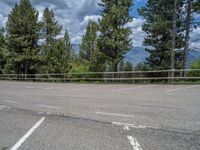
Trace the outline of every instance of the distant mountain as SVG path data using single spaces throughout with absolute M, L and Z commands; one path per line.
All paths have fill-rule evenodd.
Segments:
M 78 54 L 79 50 L 80 50 L 79 45 L 80 44 L 72 44 L 72 48 L 75 54 Z
M 134 66 L 135 66 L 139 63 L 140 63 L 144 62 L 149 55 L 149 53 L 145 51 L 145 48 L 143 47 L 134 47 L 133 49 L 128 52 L 125 56 L 125 59 L 123 60 L 131 62 L 133 65 Z
M 149 55 L 149 53 L 145 51 L 145 48 L 143 47 L 135 47 L 127 53 L 125 57 L 125 61 L 128 61 L 132 63 L 134 65 L 132 66 L 136 66 L 139 62 L 140 63 L 144 62 Z M 198 59 L 200 59 L 200 51 L 190 50 L 189 55 L 189 64 L 188 69 L 194 61 Z
M 149 53 L 145 51 L 145 48 L 143 47 L 134 47 L 133 49 L 128 52 L 125 56 L 124 60 L 127 61 L 131 62 L 134 65 L 132 66 L 136 66 L 139 63 L 145 62 L 146 59 L 149 55 Z M 188 68 L 196 59 L 200 59 L 200 52 L 198 51 L 191 50 L 189 53 L 189 64 Z M 79 51 L 79 44 L 73 44 L 72 46 L 75 53 L 77 54 Z
M 198 59 L 200 59 L 200 51 L 190 50 L 189 55 L 189 66 L 187 67 L 190 67 L 193 62 Z

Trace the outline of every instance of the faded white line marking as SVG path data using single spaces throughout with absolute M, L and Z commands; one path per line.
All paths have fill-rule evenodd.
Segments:
M 36 106 L 46 108 L 53 109 L 60 109 L 60 107 L 47 105 L 38 105 Z
M 6 106 L 0 106 L 0 110 L 6 108 Z
M 29 86 L 24 87 L 26 88 L 31 89 L 34 87 Z
M 200 122 L 196 122 L 196 124 L 200 124 Z
M 119 122 L 112 122 L 113 125 L 122 126 L 124 127 L 122 128 L 128 127 L 129 128 L 133 128 L 144 129 L 148 128 L 155 129 L 159 129 L 156 127 L 154 127 L 142 125 L 131 124 Z
M 168 93 L 173 92 L 174 92 L 187 89 L 198 87 L 200 87 L 200 85 L 196 85 L 192 86 L 189 86 L 182 88 L 173 89 L 165 91 Z
M 126 125 L 124 125 L 123 129 L 129 131 L 131 129 Z
M 133 150 L 142 150 L 142 149 L 139 143 L 136 138 L 133 137 L 128 135 L 127 137 L 129 141 L 133 148 Z
M 50 87 L 48 88 L 43 88 L 41 89 L 48 90 L 55 90 L 59 89 L 54 87 Z
M 136 116 L 131 115 L 119 114 L 114 113 L 100 112 L 96 112 L 96 114 L 105 115 L 115 116 L 126 117 L 132 118 Z
M 111 90 L 111 92 L 117 92 L 130 90 L 135 89 L 140 89 L 150 87 L 156 86 L 154 85 L 148 85 L 146 86 L 136 86 L 128 88 L 124 88 Z
M 3 102 L 9 103 L 13 103 L 17 104 L 18 102 L 10 100 L 4 100 Z
M 40 126 L 45 119 L 45 117 L 41 118 L 27 133 L 13 146 L 10 150 L 17 150 L 26 140 L 36 129 Z
M 82 91 L 91 89 L 91 87 L 84 87 L 82 88 L 77 88 L 71 89 L 74 91 Z

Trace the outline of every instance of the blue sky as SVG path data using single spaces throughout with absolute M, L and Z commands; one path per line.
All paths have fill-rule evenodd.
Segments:
M 137 9 L 142 7 L 145 6 L 145 5 L 147 1 L 148 0 L 136 0 L 136 1 L 133 7 L 131 12 L 132 16 L 137 18 L 140 17 L 138 13 Z

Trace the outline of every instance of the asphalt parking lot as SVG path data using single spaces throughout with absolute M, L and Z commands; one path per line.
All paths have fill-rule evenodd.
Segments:
M 200 85 L 148 85 L 92 84 L 67 84 L 45 83 L 20 82 L 0 81 L 0 150 L 56 150 L 54 149 L 63 150 L 119 150 L 200 150 Z

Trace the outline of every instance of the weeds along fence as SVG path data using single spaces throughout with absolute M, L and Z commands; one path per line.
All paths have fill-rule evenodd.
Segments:
M 153 83 L 199 83 L 200 85 L 200 69 L 188 69 L 184 70 L 164 70 L 144 71 L 140 71 L 118 72 L 96 72 L 74 73 L 63 73 L 55 74 L 57 73 L 49 74 L 0 74 L 0 80 L 22 81 L 39 82 L 61 82 L 65 83 L 70 82 L 88 82 L 109 83 L 140 83 L 144 84 Z M 186 76 L 182 76 L 185 74 L 186 72 Z

